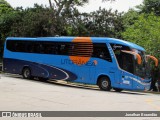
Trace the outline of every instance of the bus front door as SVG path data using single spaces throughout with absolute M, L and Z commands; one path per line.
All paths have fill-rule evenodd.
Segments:
M 132 89 L 133 88 L 133 84 L 132 77 L 133 79 L 133 74 L 130 73 L 126 71 L 121 71 L 120 80 L 121 78 L 121 87 L 125 89 Z
M 132 79 L 134 78 L 133 71 L 134 73 L 134 68 L 132 58 L 133 56 L 129 54 L 123 53 L 122 54 L 122 58 L 120 67 L 121 67 L 120 79 L 122 84 L 121 84 L 124 89 L 133 89 L 133 83 Z

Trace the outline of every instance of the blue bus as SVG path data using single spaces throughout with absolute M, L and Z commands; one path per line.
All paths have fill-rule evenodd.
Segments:
M 26 79 L 30 79 L 37 78 L 45 80 L 61 80 L 79 83 L 98 85 L 101 90 L 110 91 L 108 90 L 114 89 L 115 91 L 130 90 L 149 90 L 151 81 L 149 72 L 146 64 L 145 49 L 133 43 L 126 41 L 113 38 L 99 37 L 46 37 L 34 38 L 12 37 L 8 37 L 5 42 L 3 60 L 3 71 L 7 73 L 18 74 L 22 75 Z

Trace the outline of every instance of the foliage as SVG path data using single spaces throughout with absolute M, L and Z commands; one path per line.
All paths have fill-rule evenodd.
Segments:
M 11 36 L 22 36 L 26 37 L 28 36 L 33 37 L 48 36 L 50 35 L 51 27 L 51 15 L 50 10 L 47 8 L 43 8 L 43 6 L 40 6 L 35 4 L 34 8 L 28 8 L 24 10 L 23 9 L 19 10 L 17 10 L 17 17 L 15 18 L 18 18 L 16 22 L 13 22 L 12 26 L 11 27 Z
M 82 6 L 86 3 L 88 3 L 88 0 L 60 0 L 62 1 L 54 0 L 49 0 L 51 10 L 53 11 L 52 18 L 53 16 L 52 25 L 53 31 L 52 35 L 58 34 L 61 35 L 66 35 L 68 34 L 74 36 L 72 35 L 76 35 L 80 36 L 87 35 L 88 37 L 88 34 L 83 34 L 86 33 L 88 31 L 85 27 L 86 18 L 85 20 L 82 18 L 87 17 L 89 17 L 90 16 L 86 14 L 88 13 L 82 14 L 84 13 L 80 14 L 79 12 L 76 8 L 76 6 Z M 102 0 L 103 2 L 108 1 L 116 1 L 114 0 Z
M 1 33 L 3 32 L 1 31 L 7 31 L 5 33 L 6 35 L 8 31 L 5 30 L 7 29 L 6 26 L 2 26 L 2 22 L 6 23 L 5 22 L 7 23 L 8 22 L 7 17 L 4 16 L 6 15 L 13 11 L 13 8 L 4 0 L 0 0 L 0 58 L 1 60 L 3 49 L 4 39 L 3 39 L 5 35 Z M 5 19 L 5 21 L 1 20 L 4 19 Z M 4 28 L 6 29 L 3 29 Z
M 139 15 L 137 20 L 134 21 L 134 24 L 127 28 L 122 34 L 123 38 L 144 47 L 148 53 L 149 54 L 154 55 L 158 58 L 160 58 L 160 53 L 157 52 L 160 51 L 160 30 L 160 18 L 159 16 L 155 16 L 152 12 L 152 14 L 143 14 Z
M 123 25 L 121 23 L 123 22 L 120 22 L 122 18 L 121 15 L 123 14 L 116 12 L 118 11 L 113 12 L 110 10 L 103 9 L 99 8 L 100 9 L 96 11 L 89 14 L 87 13 L 80 13 L 75 9 L 72 16 L 67 20 L 67 35 L 82 36 L 100 36 L 115 37 L 119 37 L 120 39 L 120 31 L 122 31 Z
M 98 36 L 115 37 L 120 38 L 121 36 L 120 37 L 120 32 L 121 32 L 123 27 L 121 26 L 123 26 L 121 21 L 122 19 L 122 14 L 117 11 L 112 12 L 111 8 L 110 10 L 109 10 L 98 8 L 100 9 L 96 11 L 91 13 L 90 16 L 90 18 L 88 22 L 87 23 L 86 28 L 87 26 L 87 31 L 90 32 L 90 36 Z
M 3 14 L 8 13 L 14 10 L 13 9 L 9 4 L 10 3 L 8 3 L 4 0 L 0 0 L 0 16 Z
M 148 13 L 146 14 L 150 13 L 154 13 L 156 15 L 160 16 L 160 0 L 144 0 L 142 5 L 137 6 L 137 8 L 139 8 L 141 13 Z
M 134 24 L 135 21 L 138 20 L 139 14 L 138 12 L 132 9 L 131 9 L 126 13 L 122 16 L 123 21 L 122 19 L 123 24 L 122 22 L 124 28 L 126 29 L 127 28 Z
M 160 31 L 159 33 L 160 25 L 160 1 L 158 0 L 144 0 L 142 5 L 137 6 L 137 11 L 132 9 L 133 10 L 130 10 L 126 13 L 124 14 L 123 18 L 124 32 L 122 32 L 123 39 L 125 39 L 135 43 L 142 46 L 146 49 L 147 53 L 155 56 L 160 60 L 160 45 L 159 47 L 160 41 L 160 36 L 159 38 Z

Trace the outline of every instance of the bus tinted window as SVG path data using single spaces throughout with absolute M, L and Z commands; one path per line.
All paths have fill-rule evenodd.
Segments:
M 93 50 L 93 44 L 89 42 L 76 42 L 74 43 L 70 43 L 69 48 L 69 56 L 76 56 L 87 57 L 91 57 Z
M 105 43 L 93 43 L 95 44 L 87 43 L 76 43 L 58 42 L 40 41 L 28 41 L 12 40 L 8 40 L 7 43 L 7 49 L 14 52 L 20 52 L 35 53 L 48 54 L 65 55 L 74 56 L 91 57 L 91 56 L 94 57 L 100 58 L 106 60 L 110 62 L 112 62 L 112 60 L 108 49 Z
M 7 49 L 11 51 L 18 52 L 25 51 L 25 43 L 20 41 L 7 41 Z
M 92 57 L 95 57 L 100 58 L 106 60 L 110 62 L 112 62 L 111 56 L 107 47 L 105 43 L 94 43 L 93 46 L 93 52 Z
M 64 43 L 57 42 L 41 41 L 24 41 L 16 40 L 18 41 L 14 40 L 8 40 L 7 43 L 7 49 L 14 52 L 21 52 L 34 53 L 49 54 L 67 55 L 68 55 L 69 48 L 69 44 L 64 42 Z
M 58 50 L 59 48 L 58 53 L 60 55 L 68 55 L 69 48 L 69 44 L 67 43 L 58 43 Z
M 45 42 L 47 43 L 43 43 L 44 47 L 44 54 L 58 54 L 58 45 L 55 43 Z

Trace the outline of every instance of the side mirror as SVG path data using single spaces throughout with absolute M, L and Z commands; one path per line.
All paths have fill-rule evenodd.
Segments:
M 137 53 L 132 51 L 122 50 L 121 49 L 122 52 L 130 54 L 135 56 L 137 60 L 137 63 L 140 65 L 142 63 L 142 59 L 140 55 Z
M 146 59 L 149 60 L 147 59 L 152 59 L 155 63 L 156 68 L 158 65 L 158 59 L 155 57 L 150 55 L 146 55 Z

